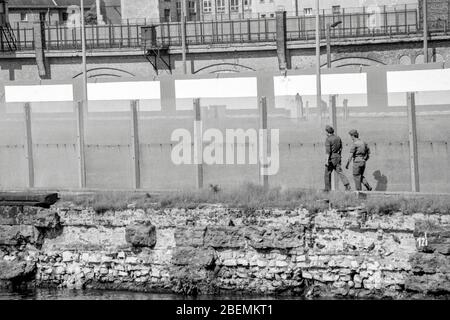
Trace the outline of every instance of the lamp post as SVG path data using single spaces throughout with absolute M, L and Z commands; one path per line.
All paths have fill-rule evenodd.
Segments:
M 331 28 L 334 28 L 342 23 L 342 21 L 338 21 L 332 24 L 328 23 L 327 25 L 326 32 L 326 39 L 327 57 L 327 68 L 331 68 L 331 37 L 330 32 L 331 34 Z

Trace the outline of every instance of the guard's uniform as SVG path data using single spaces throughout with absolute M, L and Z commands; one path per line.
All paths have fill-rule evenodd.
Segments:
M 325 168 L 324 180 L 325 182 L 325 190 L 328 191 L 331 189 L 331 175 L 334 169 L 339 176 L 342 182 L 346 187 L 347 190 L 349 187 L 349 182 L 342 170 L 341 166 L 341 162 L 342 142 L 339 136 L 332 134 L 326 138 L 325 144 L 326 152 L 329 156 L 328 160 L 328 164 Z
M 368 190 L 372 189 L 368 182 L 364 176 L 365 166 L 366 166 L 366 162 L 369 158 L 370 154 L 370 149 L 366 143 L 359 139 L 356 139 L 353 143 L 350 152 L 351 156 L 353 160 L 353 175 L 355 183 L 355 190 L 362 190 L 362 183 Z

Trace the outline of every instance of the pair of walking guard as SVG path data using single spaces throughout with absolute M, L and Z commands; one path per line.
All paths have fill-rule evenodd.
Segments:
M 325 128 L 327 136 L 325 143 L 326 152 L 325 173 L 324 177 L 325 183 L 325 187 L 324 191 L 328 192 L 331 188 L 331 175 L 333 171 L 336 171 L 347 191 L 351 190 L 350 183 L 343 171 L 341 167 L 341 163 L 342 141 L 340 137 L 334 134 L 334 128 L 328 125 Z M 355 189 L 359 191 L 362 190 L 362 184 L 369 191 L 373 190 L 364 176 L 365 167 L 370 155 L 370 149 L 365 142 L 360 139 L 357 130 L 353 129 L 348 132 L 352 140 L 352 145 L 350 151 L 350 155 L 345 166 L 348 170 L 351 161 L 353 161 L 353 176 L 355 184 Z

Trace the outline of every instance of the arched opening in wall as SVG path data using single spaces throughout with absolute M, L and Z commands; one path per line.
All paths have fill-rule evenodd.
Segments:
M 234 63 L 216 63 L 218 64 L 213 64 L 199 69 L 194 71 L 193 73 L 195 74 L 202 73 L 236 73 L 243 72 L 256 71 L 256 70 L 250 67 Z
M 376 66 L 387 65 L 383 62 L 372 58 L 362 57 L 342 57 L 344 58 L 339 58 L 331 61 L 331 68 L 347 67 L 351 66 L 355 67 L 368 66 Z M 325 63 L 326 64 L 322 64 L 321 68 L 327 68 L 327 64 Z
M 87 74 L 88 78 L 111 78 L 130 77 L 134 77 L 135 75 L 134 74 L 124 70 L 116 68 L 104 67 L 100 67 L 98 68 L 94 68 L 87 70 Z M 77 78 L 83 75 L 82 71 L 74 76 L 73 75 L 73 79 Z

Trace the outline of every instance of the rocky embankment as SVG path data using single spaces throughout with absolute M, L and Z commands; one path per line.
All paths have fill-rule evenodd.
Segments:
M 187 294 L 273 294 L 300 295 L 308 297 L 382 297 L 405 298 L 415 297 L 450 298 L 450 216 L 435 214 L 416 214 L 368 215 L 363 208 L 339 212 L 335 210 L 314 214 L 309 213 L 305 210 L 265 210 L 247 211 L 209 205 L 198 209 L 129 210 L 99 214 L 90 209 L 57 206 L 51 209 L 27 207 L 0 207 L 0 284 L 4 286 L 26 286 L 140 290 L 154 292 L 173 292 Z

